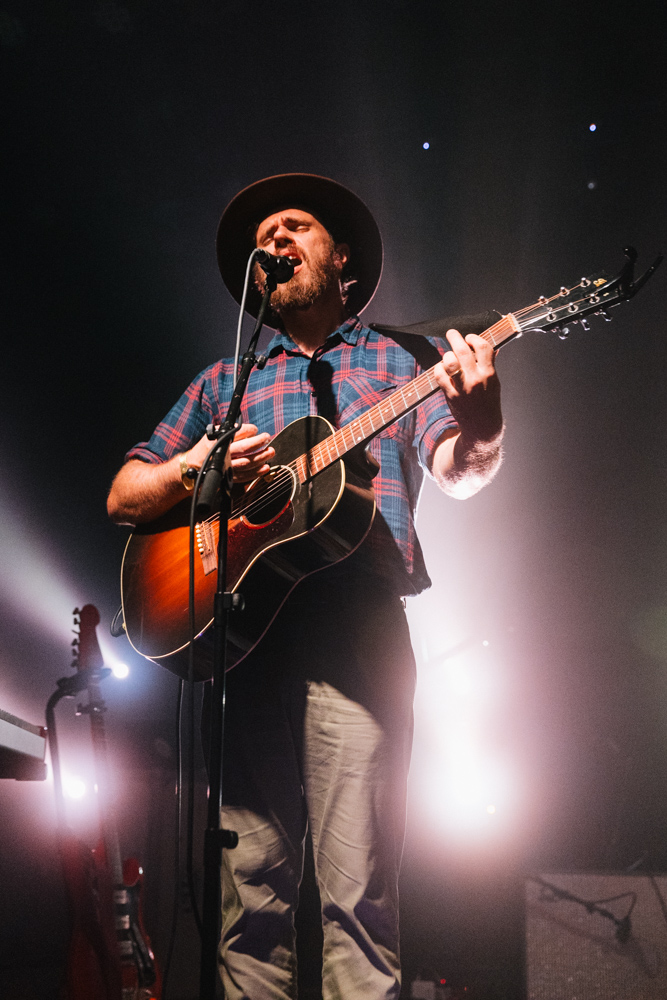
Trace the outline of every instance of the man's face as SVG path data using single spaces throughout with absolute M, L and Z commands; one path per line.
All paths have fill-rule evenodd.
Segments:
M 256 238 L 256 246 L 274 255 L 285 255 L 295 260 L 294 276 L 288 282 L 279 285 L 272 296 L 271 305 L 278 312 L 286 310 L 308 308 L 324 295 L 333 291 L 340 294 L 340 280 L 349 252 L 345 244 L 336 245 L 328 231 L 316 217 L 302 209 L 286 209 L 265 218 L 258 227 Z M 256 280 L 263 291 L 263 273 L 256 267 Z

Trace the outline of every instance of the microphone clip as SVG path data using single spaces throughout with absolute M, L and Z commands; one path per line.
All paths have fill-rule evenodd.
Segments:
M 277 284 L 285 283 L 293 277 L 295 265 L 293 259 L 284 255 L 273 255 L 261 249 L 256 249 L 254 252 L 255 260 L 263 270 L 267 276 L 272 276 Z

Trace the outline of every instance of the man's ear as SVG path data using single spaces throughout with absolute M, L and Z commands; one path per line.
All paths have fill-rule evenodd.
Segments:
M 340 262 L 341 268 L 341 272 L 343 271 L 350 258 L 350 249 L 348 245 L 344 243 L 340 243 L 334 245 L 334 257 Z

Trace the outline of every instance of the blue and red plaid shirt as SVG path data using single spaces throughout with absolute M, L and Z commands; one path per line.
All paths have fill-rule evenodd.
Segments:
M 301 416 L 320 413 L 336 427 L 344 426 L 379 401 L 383 395 L 407 384 L 421 371 L 413 355 L 391 339 L 365 326 L 354 316 L 337 329 L 311 358 L 302 353 L 285 332 L 278 332 L 266 347 L 267 365 L 252 372 L 242 406 L 242 420 L 273 436 Z M 383 431 L 370 444 L 370 451 L 381 466 L 374 483 L 378 512 L 373 530 L 362 547 L 373 572 L 394 583 L 392 588 L 403 594 L 418 593 L 430 585 L 415 527 L 416 509 L 425 469 L 430 474 L 435 449 L 442 434 L 457 427 L 442 393 L 438 393 Z M 125 457 L 158 464 L 188 449 L 202 437 L 209 423 L 221 423 L 225 417 L 233 389 L 233 360 L 220 360 L 199 374 L 146 442 L 138 443 Z M 450 346 L 436 338 L 428 338 L 441 355 Z

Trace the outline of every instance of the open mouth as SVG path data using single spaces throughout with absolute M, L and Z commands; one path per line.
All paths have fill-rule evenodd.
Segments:
M 302 265 L 302 259 L 297 255 L 292 253 L 288 253 L 283 255 L 284 256 L 291 260 L 294 266 L 294 274 L 298 271 Z

